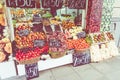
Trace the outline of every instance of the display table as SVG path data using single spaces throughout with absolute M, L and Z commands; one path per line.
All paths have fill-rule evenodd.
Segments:
M 17 75 L 16 72 L 15 64 L 14 61 L 8 61 L 6 62 L 0 63 L 0 80 L 3 79 L 15 76 Z
M 38 64 L 39 71 L 40 71 L 52 68 L 60 66 L 67 64 L 73 63 L 72 62 L 72 54 L 69 54 L 60 58 L 55 59 L 51 59 L 43 61 L 39 61 Z M 18 75 L 20 76 L 25 75 L 25 65 L 17 65 L 18 71 Z

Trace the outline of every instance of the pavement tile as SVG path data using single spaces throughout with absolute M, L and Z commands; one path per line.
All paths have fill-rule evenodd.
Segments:
M 58 77 L 65 76 L 70 74 L 75 73 L 73 69 L 72 70 L 71 66 L 62 66 L 60 67 L 59 67 L 51 69 L 53 76 Z

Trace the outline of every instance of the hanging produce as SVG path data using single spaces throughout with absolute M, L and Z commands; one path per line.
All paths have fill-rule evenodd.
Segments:
M 100 30 L 101 21 L 102 11 L 103 0 L 91 0 L 93 1 L 89 0 L 88 1 L 88 8 L 87 11 L 88 9 L 87 14 L 86 18 L 87 16 L 86 27 L 86 31 L 89 33 L 93 33 L 101 31 Z

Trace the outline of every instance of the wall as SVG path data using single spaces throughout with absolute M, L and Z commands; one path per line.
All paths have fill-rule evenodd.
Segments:
M 115 39 L 117 48 L 118 47 L 120 47 L 120 0 L 115 0 L 115 2 L 113 6 L 113 13 L 112 11 L 113 14 L 112 15 L 113 19 L 112 17 L 112 21 L 111 28 L 113 32 L 114 30 Z M 116 29 L 115 30 L 112 28 L 116 27 Z

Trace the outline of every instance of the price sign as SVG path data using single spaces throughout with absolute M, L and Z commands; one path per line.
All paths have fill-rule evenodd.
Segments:
M 17 0 L 6 0 L 6 3 L 7 7 L 17 7 L 18 5 L 16 1 Z
M 34 47 L 43 47 L 45 45 L 45 41 L 43 40 L 35 40 L 34 43 Z
M 34 64 L 25 64 L 25 69 L 27 80 L 37 77 L 39 77 L 38 64 L 36 63 L 32 63 Z
M 72 9 L 85 9 L 86 7 L 86 0 L 68 0 L 68 7 Z
M 83 38 L 87 35 L 86 34 L 84 31 L 77 34 L 78 39 L 79 38 Z
M 45 8 L 52 8 L 50 7 L 54 8 L 53 7 L 58 9 L 62 7 L 63 1 L 64 0 L 42 0 L 42 7 Z
M 27 29 L 22 30 L 18 31 L 19 36 L 26 36 L 31 33 L 30 32 L 28 29 Z
M 50 8 L 50 0 L 42 0 L 42 7 L 45 8 Z
M 33 22 L 41 22 L 42 20 L 41 16 L 38 14 L 34 14 L 33 17 Z
M 88 50 L 78 53 L 73 54 L 73 65 L 74 67 L 82 65 L 87 64 L 91 62 L 91 59 L 89 50 Z
M 50 7 L 54 7 L 58 9 L 62 7 L 63 1 L 64 0 L 51 0 L 51 2 Z
M 61 46 L 61 41 L 57 39 L 50 39 L 49 44 L 50 47 L 61 47 L 62 45 Z
M 6 5 L 9 7 L 14 7 L 27 8 L 35 8 L 35 0 L 6 0 Z

